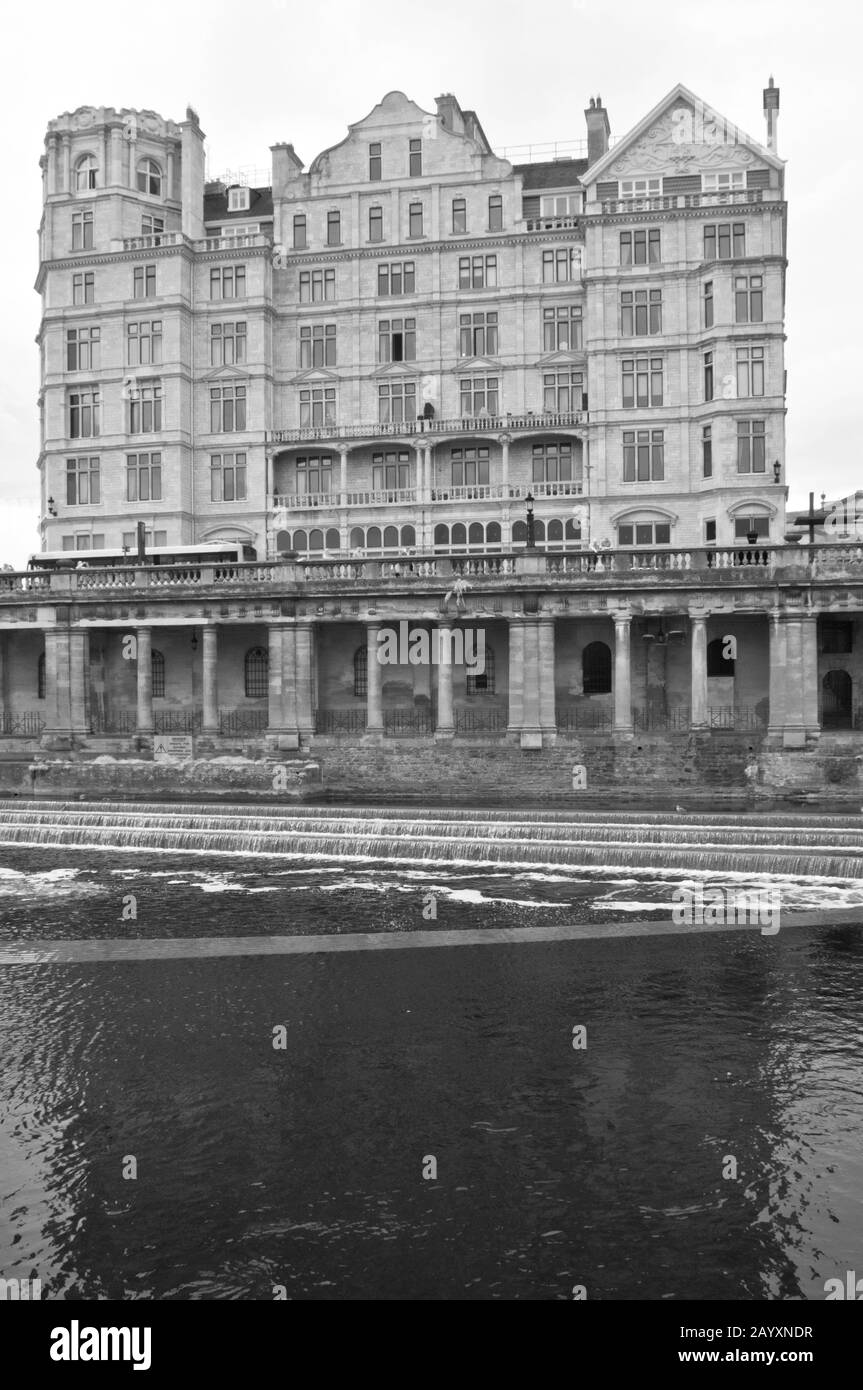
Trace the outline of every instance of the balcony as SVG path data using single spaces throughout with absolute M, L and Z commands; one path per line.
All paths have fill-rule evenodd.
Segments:
M 527 232 L 547 231 L 568 229 L 577 231 L 583 224 L 582 219 L 575 215 L 561 215 L 526 219 L 525 224 Z
M 322 509 L 331 515 L 343 507 L 354 509 L 422 504 L 424 500 L 420 489 L 411 487 L 368 490 L 348 490 L 344 496 L 338 492 L 324 492 L 273 494 L 271 501 L 272 509 L 278 512 L 301 513 Z M 568 481 L 537 483 L 465 485 L 433 487 L 429 500 L 434 504 L 477 502 L 485 503 L 509 500 L 523 500 L 531 491 L 535 499 L 579 497 L 583 492 L 582 481 Z
M 270 446 L 342 440 L 358 443 L 370 439 L 388 438 L 411 439 L 459 434 L 481 435 L 491 433 L 536 432 L 585 426 L 588 422 L 588 413 L 583 411 L 557 413 L 529 412 L 522 415 L 487 415 L 450 419 L 420 419 L 391 423 L 357 423 L 349 425 L 328 424 L 273 431 L 266 433 L 266 444 Z
M 765 192 L 778 194 L 778 190 L 759 190 L 729 190 L 707 193 L 603 200 L 600 205 L 602 214 L 614 214 L 651 211 L 660 211 L 701 207 L 754 204 L 775 199 L 763 197 Z

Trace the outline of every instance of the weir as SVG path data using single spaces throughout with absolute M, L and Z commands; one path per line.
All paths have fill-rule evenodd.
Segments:
M 678 871 L 855 879 L 863 878 L 863 828 L 856 817 L 774 816 L 769 821 L 741 814 L 710 817 L 706 815 L 579 812 L 436 811 L 425 816 L 412 811 L 231 806 L 102 803 L 97 806 L 47 800 L 34 805 L 0 801 L 0 841 L 7 844 L 131 851 L 158 851 L 227 856 L 244 855 L 327 861 L 384 860 L 393 863 L 453 864 L 510 868 L 545 865 L 567 870 L 653 871 L 662 876 Z

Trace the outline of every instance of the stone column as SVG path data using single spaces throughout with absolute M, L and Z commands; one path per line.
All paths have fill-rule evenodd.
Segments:
M 69 193 L 72 192 L 71 159 L 70 137 L 66 135 L 61 136 L 62 160 L 61 192 Z
M 708 727 L 707 699 L 707 651 L 706 618 L 701 616 L 691 618 L 691 699 L 690 728 L 701 729 Z
M 525 653 L 525 625 L 523 619 L 511 618 L 508 623 L 509 673 L 508 688 L 508 733 L 520 733 L 524 723 L 524 675 Z
M 785 645 L 785 626 L 779 613 L 774 611 L 770 616 L 769 643 L 769 710 L 768 735 L 781 736 L 784 722 L 784 697 Z
M 8 634 L 0 631 L 0 733 L 6 733 L 7 696 L 8 678 Z
M 347 449 L 339 449 L 340 465 L 339 502 L 340 507 L 345 508 L 348 506 L 347 494 L 348 488 L 348 478 L 347 463 L 348 453 Z
M 152 682 L 151 631 L 150 627 L 138 627 L 135 632 L 136 640 L 137 711 L 136 730 L 138 734 L 152 735 L 154 728 Z
M 538 661 L 537 668 L 539 725 L 545 735 L 556 735 L 555 649 L 555 622 L 553 617 L 540 619 L 537 632 L 538 642 Z
M 617 614 L 614 619 L 615 624 L 614 693 L 614 733 L 630 736 L 633 730 L 631 690 L 631 616 Z
M 367 657 L 367 709 L 366 734 L 382 735 L 384 731 L 383 718 L 382 689 L 383 683 L 382 679 L 383 669 L 378 657 L 379 652 L 378 635 L 381 624 L 377 621 L 369 621 L 366 625 Z
M 454 736 L 453 698 L 453 677 L 452 646 L 453 628 L 450 622 L 441 621 L 433 631 L 433 640 L 436 645 L 438 661 L 438 705 L 435 738 L 447 739 Z
M 123 181 L 122 172 L 123 138 L 122 126 L 112 126 L 111 131 L 111 144 L 110 155 L 111 159 L 110 172 L 110 178 L 105 180 L 113 186 L 121 186 Z
M 203 664 L 203 716 L 202 729 L 205 734 L 218 734 L 220 729 L 218 702 L 218 628 L 214 625 L 207 625 L 202 628 L 203 644 L 202 660 Z
M 268 632 L 268 734 L 277 735 L 281 733 L 283 728 L 282 697 L 282 657 L 284 628 L 278 624 L 269 624 Z
M 316 627 L 312 621 L 300 622 L 293 628 L 294 704 L 294 725 L 300 738 L 309 737 L 314 733 L 317 700 L 316 639 Z
M 817 615 L 813 613 L 802 619 L 803 697 L 803 721 L 808 734 L 820 735 L 819 692 L 817 631 Z
M 509 436 L 501 436 L 501 483 L 503 498 L 507 500 L 509 493 L 509 452 L 510 440 Z
M 169 147 L 166 156 L 166 183 L 167 191 L 166 196 L 168 200 L 175 200 L 175 156 L 173 147 Z

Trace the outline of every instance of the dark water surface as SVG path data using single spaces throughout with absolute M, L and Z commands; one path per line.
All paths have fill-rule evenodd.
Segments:
M 0 967 L 0 1276 L 41 1277 L 44 1298 L 271 1298 L 276 1284 L 292 1298 L 569 1299 L 577 1283 L 594 1299 L 823 1299 L 825 1279 L 863 1270 L 863 931 L 858 927 L 788 927 L 768 939 L 756 932 L 277 957 Z M 348 864 L 15 846 L 0 849 L 0 930 L 5 940 L 387 930 L 545 924 L 667 905 L 677 877 L 542 867 Z M 859 881 L 818 888 L 854 903 Z M 421 915 L 426 893 L 436 894 L 436 923 Z M 137 917 L 122 922 L 123 898 L 136 896 Z M 572 1030 L 586 1025 L 587 1049 L 573 1050 Z M 137 1159 L 137 1180 L 122 1179 L 125 1157 Z M 727 1155 L 737 1160 L 738 1180 L 722 1179 Z M 437 1160 L 437 1179 L 423 1180 L 424 1157 Z M 812 893 L 814 883 L 788 880 L 787 892 Z M 273 1028 L 286 1028 L 285 1050 L 273 1049 Z

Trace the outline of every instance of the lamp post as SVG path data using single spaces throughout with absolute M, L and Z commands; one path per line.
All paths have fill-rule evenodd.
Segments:
M 526 511 L 527 535 L 527 549 L 532 550 L 536 549 L 535 540 L 534 499 L 532 493 L 529 491 L 525 499 Z

